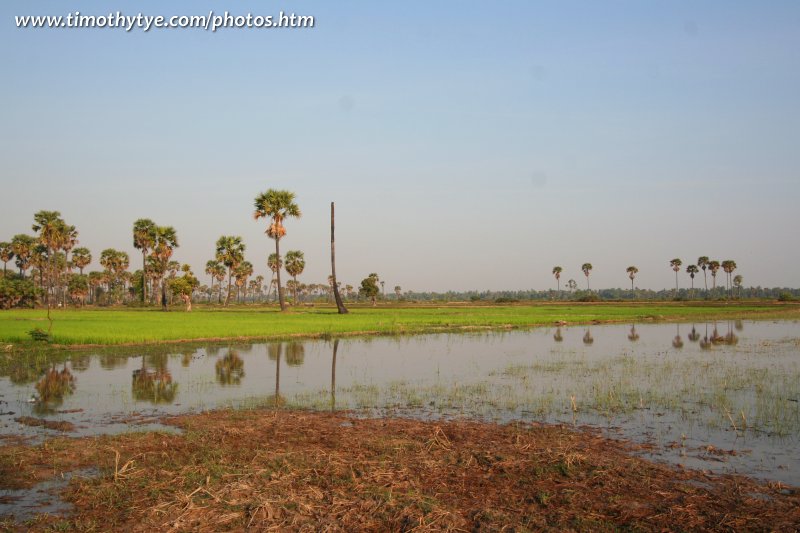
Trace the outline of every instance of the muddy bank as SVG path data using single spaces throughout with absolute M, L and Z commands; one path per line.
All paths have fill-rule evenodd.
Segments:
M 497 530 L 510 526 L 518 530 L 603 530 L 621 528 L 640 530 L 794 530 L 800 527 L 800 496 L 796 489 L 776 483 L 763 485 L 742 477 L 712 475 L 654 464 L 631 455 L 629 446 L 588 431 L 578 432 L 557 426 L 484 424 L 472 422 L 424 422 L 408 420 L 354 419 L 343 414 L 263 411 L 224 411 L 171 418 L 167 422 L 184 429 L 184 435 L 145 433 L 79 439 L 57 438 L 37 447 L 15 445 L 0 448 L 0 488 L 21 488 L 74 470 L 96 466 L 101 473 L 94 478 L 74 478 L 61 496 L 74 507 L 66 517 L 39 517 L 22 525 L 8 518 L 0 524 L 11 530 L 46 527 L 143 531 L 169 529 L 198 531 L 288 529 L 327 530 Z

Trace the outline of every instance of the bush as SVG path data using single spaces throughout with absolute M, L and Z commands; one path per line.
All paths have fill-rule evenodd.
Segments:
M 514 303 L 519 302 L 519 300 L 514 298 L 506 297 L 500 297 L 495 299 L 495 303 Z
M 778 299 L 779 301 L 784 302 L 791 302 L 796 301 L 796 299 L 791 293 L 787 291 L 784 291 L 779 294 Z
M 5 277 L 0 278 L 0 309 L 9 309 L 13 307 L 33 307 L 36 301 L 37 291 L 32 281 L 20 277 L 14 274 L 8 273 Z

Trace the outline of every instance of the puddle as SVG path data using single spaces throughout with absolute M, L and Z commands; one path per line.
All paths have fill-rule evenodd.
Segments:
M 28 489 L 0 489 L 0 517 L 11 515 L 19 524 L 33 518 L 38 514 L 62 515 L 68 512 L 73 508 L 71 504 L 60 499 L 59 494 L 61 490 L 65 488 L 73 477 L 91 477 L 99 474 L 98 470 L 91 468 L 65 473 L 59 477 L 48 480 Z
M 321 410 L 356 410 L 360 416 L 406 416 L 430 419 L 455 418 L 505 422 L 515 420 L 587 425 L 604 430 L 608 435 L 645 445 L 640 453 L 659 460 L 715 472 L 734 472 L 800 486 L 800 341 L 800 324 L 796 321 L 722 321 L 707 323 L 567 326 L 516 331 L 359 338 L 255 344 L 214 344 L 95 350 L 70 353 L 56 361 L 40 354 L 15 354 L 14 359 L 0 357 L 0 443 L 11 435 L 38 441 L 52 435 L 78 436 L 154 429 L 176 431 L 157 423 L 161 416 L 228 407 L 280 406 Z M 67 433 L 15 421 L 31 419 L 50 421 L 49 427 L 71 428 Z

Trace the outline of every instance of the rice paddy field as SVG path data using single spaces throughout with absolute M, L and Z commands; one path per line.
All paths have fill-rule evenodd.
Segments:
M 138 344 L 192 340 L 247 339 L 270 339 L 368 334 L 395 334 L 466 330 L 477 328 L 522 328 L 550 324 L 560 321 L 572 323 L 653 321 L 658 320 L 680 321 L 734 318 L 800 318 L 800 305 L 740 302 L 684 303 L 570 303 L 516 305 L 472 305 L 468 304 L 395 306 L 391 307 L 353 307 L 348 315 L 338 315 L 333 307 L 302 307 L 283 314 L 274 307 L 197 307 L 190 314 L 176 308 L 167 313 L 154 309 L 73 309 L 52 311 L 51 343 L 66 345 L 88 345 Z M 31 340 L 30 331 L 37 329 L 47 332 L 49 327 L 45 310 L 5 310 L 0 315 L 0 343 L 23 343 Z

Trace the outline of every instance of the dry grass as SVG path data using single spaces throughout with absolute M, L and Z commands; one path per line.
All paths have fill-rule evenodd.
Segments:
M 102 474 L 97 478 L 73 479 L 64 496 L 76 506 L 68 517 L 42 517 L 29 524 L 4 523 L 7 529 L 215 531 L 225 530 L 384 531 L 610 530 L 657 531 L 790 531 L 800 529 L 800 495 L 778 484 L 763 485 L 745 478 L 679 470 L 633 457 L 625 445 L 591 432 L 578 432 L 556 426 L 518 425 L 501 426 L 470 422 L 425 422 L 406 420 L 355 420 L 341 414 L 263 411 L 226 411 L 178 417 L 169 421 L 185 429 L 184 435 L 146 433 L 88 439 L 57 438 L 39 447 L 9 446 L 0 449 L 0 486 L 22 486 L 77 468 L 99 465 Z

